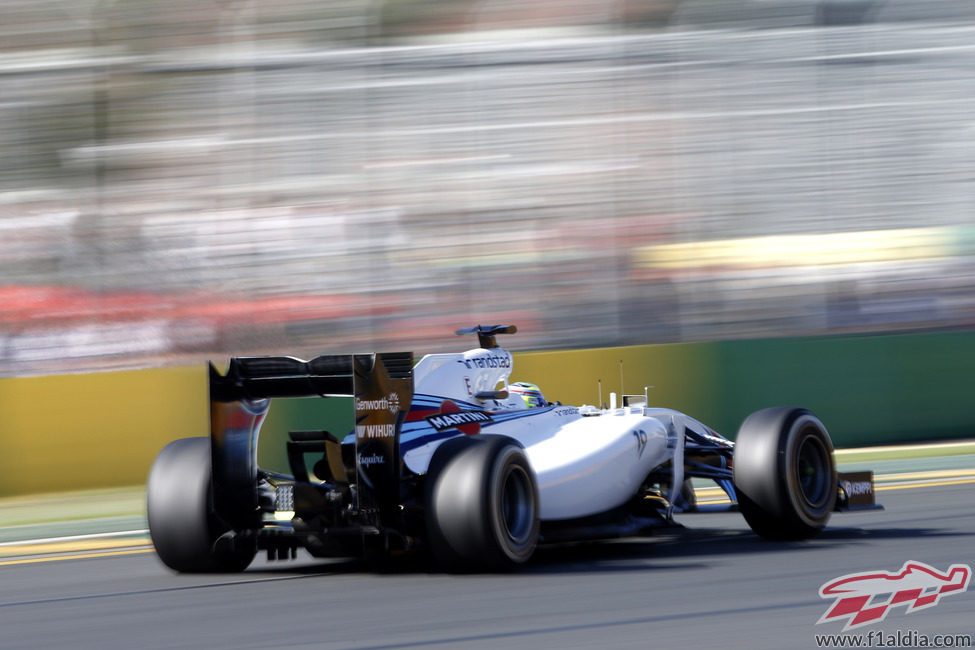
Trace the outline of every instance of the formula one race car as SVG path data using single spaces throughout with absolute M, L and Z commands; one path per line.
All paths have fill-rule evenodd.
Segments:
M 152 541 L 161 560 L 176 571 L 243 571 L 261 549 L 272 559 L 295 557 L 300 546 L 317 558 L 427 548 L 447 570 L 494 570 L 511 568 L 528 561 L 539 543 L 643 534 L 655 526 L 674 525 L 673 512 L 694 506 L 689 478 L 711 479 L 727 493 L 755 532 L 769 539 L 802 540 L 822 530 L 834 510 L 874 507 L 872 473 L 838 477 L 830 438 L 820 420 L 806 409 L 783 407 L 761 410 L 746 418 L 734 443 L 681 411 L 648 407 L 645 396 L 610 396 L 609 408 L 548 403 L 534 385 L 508 382 L 513 356 L 497 345 L 496 335 L 515 333 L 515 326 L 476 326 L 457 333 L 478 335 L 479 347 L 468 352 L 426 355 L 414 367 L 411 353 L 327 355 L 306 361 L 290 357 L 234 357 L 223 376 L 210 365 L 211 436 L 176 440 L 161 450 L 148 478 L 148 520 Z M 344 398 L 354 412 L 354 430 L 291 431 L 286 445 L 290 475 L 263 470 L 257 463 L 258 432 L 274 397 Z

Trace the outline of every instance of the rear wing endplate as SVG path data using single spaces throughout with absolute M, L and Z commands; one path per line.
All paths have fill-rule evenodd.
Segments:
M 254 525 L 254 518 L 259 517 L 257 483 L 257 451 L 260 428 L 274 398 L 351 396 L 355 415 L 355 467 L 360 510 L 375 510 L 380 516 L 391 515 L 397 507 L 401 469 L 399 433 L 413 396 L 413 353 L 395 353 L 324 355 L 308 361 L 292 357 L 236 357 L 231 359 L 226 373 L 222 374 L 211 364 L 209 368 L 210 430 L 213 471 L 214 504 L 218 513 L 234 526 L 244 528 Z

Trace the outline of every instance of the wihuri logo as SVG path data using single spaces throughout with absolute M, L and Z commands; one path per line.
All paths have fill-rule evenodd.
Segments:
M 836 599 L 816 624 L 846 619 L 843 631 L 883 621 L 891 609 L 902 605 L 906 606 L 906 614 L 937 605 L 942 596 L 966 592 L 971 576 L 971 566 L 953 563 L 945 572 L 941 572 L 926 564 L 908 560 L 898 572 L 874 571 L 843 575 L 820 586 L 819 594 L 822 599 Z

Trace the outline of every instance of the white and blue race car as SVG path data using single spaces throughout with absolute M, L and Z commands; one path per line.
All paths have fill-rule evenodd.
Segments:
M 755 532 L 769 539 L 802 540 L 822 530 L 833 511 L 875 507 L 871 473 L 841 477 L 834 466 L 832 442 L 819 418 L 803 408 L 781 407 L 761 410 L 745 419 L 734 443 L 683 412 L 647 406 L 646 396 L 611 396 L 608 407 L 565 405 L 547 402 L 535 385 L 509 382 L 513 355 L 497 345 L 497 335 L 515 333 L 515 326 L 479 326 L 458 331 L 458 335 L 477 334 L 479 346 L 466 352 L 427 355 L 414 365 L 411 353 L 326 355 L 307 361 L 289 357 L 235 357 L 223 375 L 210 366 L 210 437 L 176 439 L 161 451 L 150 472 L 146 494 L 150 535 L 159 557 L 168 567 L 180 572 L 244 570 L 261 549 L 272 559 L 294 558 L 299 547 L 319 558 L 427 548 L 447 570 L 508 570 L 529 560 L 539 543 L 645 534 L 654 527 L 674 525 L 673 512 L 696 507 L 690 479 L 711 479 L 724 490 Z M 354 430 L 336 430 L 324 421 L 320 430 L 288 432 L 287 452 L 290 475 L 259 468 L 256 449 L 261 425 L 275 397 L 344 398 L 354 412 Z

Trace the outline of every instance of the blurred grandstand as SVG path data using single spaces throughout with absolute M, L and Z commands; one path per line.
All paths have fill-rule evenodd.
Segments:
M 619 3 L 481 0 L 280 1 L 0 0 L 0 376 L 187 362 L 221 354 L 272 351 L 311 355 L 326 349 L 433 349 L 451 341 L 451 329 L 478 322 L 517 322 L 523 348 L 591 346 L 775 336 L 971 327 L 975 321 L 975 39 L 975 7 L 966 1 L 624 0 Z

